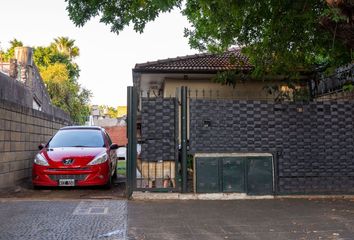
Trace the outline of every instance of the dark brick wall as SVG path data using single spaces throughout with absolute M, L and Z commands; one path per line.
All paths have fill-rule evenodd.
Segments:
M 175 160 L 177 155 L 177 131 L 178 127 L 177 118 L 177 103 L 175 98 L 166 99 L 160 98 L 142 98 L 141 106 L 141 125 L 142 147 L 141 156 L 142 160 L 148 161 L 169 160 Z
M 301 193 L 354 193 L 354 135 L 353 102 L 330 102 L 301 104 L 289 103 L 277 104 L 259 101 L 217 100 L 197 99 L 190 99 L 190 153 L 211 152 L 215 153 L 232 152 L 268 152 L 274 154 L 276 162 L 276 178 L 277 190 L 278 194 Z

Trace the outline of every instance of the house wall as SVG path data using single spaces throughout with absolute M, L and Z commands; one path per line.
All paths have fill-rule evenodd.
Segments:
M 67 114 L 66 118 L 61 111 L 53 111 L 53 114 L 47 114 L 43 112 L 35 110 L 29 107 L 22 106 L 19 104 L 2 99 L 0 99 L 0 188 L 8 187 L 14 185 L 20 181 L 31 176 L 31 170 L 34 157 L 38 150 L 38 144 L 47 142 L 50 138 L 58 129 L 71 123 L 71 121 Z
M 104 127 L 106 131 L 109 135 L 113 143 L 115 143 L 119 145 L 119 146 L 123 146 L 127 145 L 128 141 L 127 137 L 126 134 L 127 136 L 126 130 L 127 132 L 126 126 L 112 126 L 110 127 Z
M 205 98 L 226 98 L 249 99 L 273 99 L 275 96 L 267 94 L 264 88 L 265 84 L 274 84 L 274 82 L 270 81 L 266 83 L 259 81 L 249 81 L 245 83 L 238 83 L 235 88 L 231 87 L 233 86 L 223 85 L 214 82 L 210 79 L 165 79 L 164 86 L 164 97 L 174 97 L 176 94 L 176 88 L 183 86 L 187 86 L 190 91 L 192 97 L 203 98 L 203 88 L 204 90 Z M 196 94 L 196 90 L 198 90 L 197 97 Z M 212 93 L 209 91 L 212 90 Z
M 119 145 L 120 146 L 126 145 L 128 141 L 127 139 L 126 126 L 126 122 L 124 117 L 120 118 L 104 118 L 98 117 L 97 115 L 93 117 L 93 123 L 95 126 L 99 126 L 104 128 L 109 135 L 113 143 L 115 143 Z

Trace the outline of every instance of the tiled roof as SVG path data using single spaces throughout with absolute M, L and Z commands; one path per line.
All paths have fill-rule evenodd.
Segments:
M 229 70 L 244 70 L 246 71 L 251 69 L 252 65 L 249 63 L 248 58 L 241 53 L 241 49 L 234 48 L 227 51 L 221 54 L 213 54 L 209 53 L 190 55 L 180 57 L 172 58 L 165 59 L 147 63 L 137 64 L 133 70 L 135 72 L 213 72 Z

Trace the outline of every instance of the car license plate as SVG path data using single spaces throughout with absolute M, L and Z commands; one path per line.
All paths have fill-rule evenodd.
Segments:
M 73 179 L 59 179 L 59 186 L 75 186 L 75 180 Z

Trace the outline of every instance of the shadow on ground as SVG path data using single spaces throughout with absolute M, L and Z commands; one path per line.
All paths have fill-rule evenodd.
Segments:
M 38 189 L 34 189 L 32 185 L 30 179 L 20 183 L 16 186 L 3 189 L 0 189 L 0 198 L 17 198 L 46 199 L 120 199 L 124 198 L 125 194 L 125 183 L 120 181 L 114 183 L 111 189 L 105 189 L 101 186 L 83 187 L 45 187 Z

